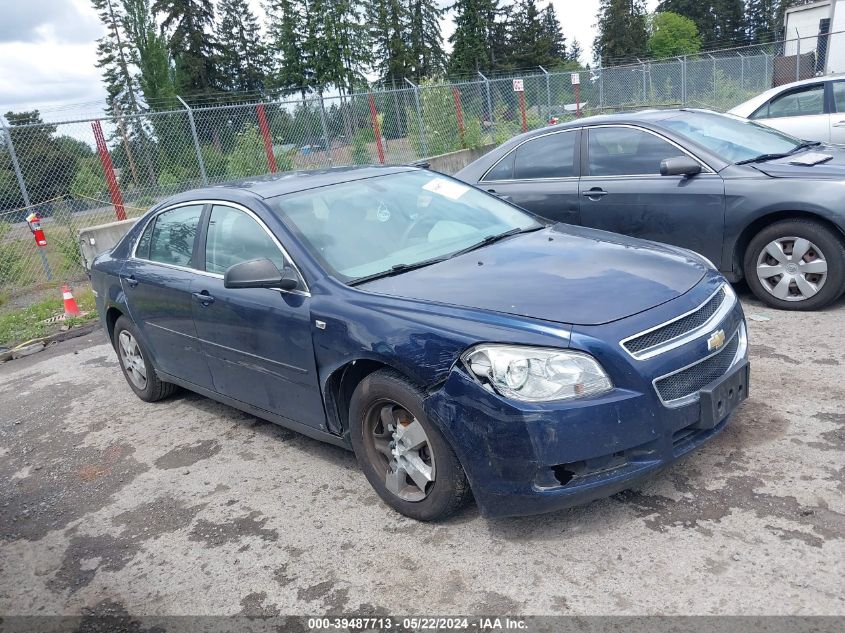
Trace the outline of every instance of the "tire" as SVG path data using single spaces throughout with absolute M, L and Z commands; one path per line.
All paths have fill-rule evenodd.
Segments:
M 445 519 L 463 507 L 471 497 L 469 483 L 456 455 L 437 427 L 426 418 L 423 405 L 425 394 L 397 372 L 383 368 L 367 376 L 359 383 L 350 400 L 349 425 L 351 441 L 358 463 L 377 494 L 391 507 L 403 515 L 422 521 L 436 521 Z M 388 430 L 392 421 L 395 432 Z M 424 434 L 426 444 L 419 444 Z M 430 480 L 423 476 L 427 473 L 431 475 Z M 416 482 L 424 482 L 422 489 Z M 395 449 L 399 454 L 390 454 Z
M 743 259 L 743 267 L 746 280 L 753 293 L 762 301 L 771 307 L 786 310 L 816 310 L 825 307 L 840 297 L 845 287 L 845 246 L 840 236 L 818 222 L 804 219 L 795 219 L 777 222 L 762 229 L 749 243 Z M 802 257 L 793 259 L 795 246 L 805 251 Z
M 113 344 L 118 356 L 119 362 L 125 378 L 130 387 L 141 400 L 148 402 L 154 402 L 168 397 L 177 390 L 177 386 L 160 380 L 150 359 L 150 355 L 139 339 L 136 326 L 126 316 L 121 316 L 116 321 L 113 333 Z M 143 382 L 138 378 L 142 373 L 144 377 Z M 128 353 L 127 347 L 133 351 Z

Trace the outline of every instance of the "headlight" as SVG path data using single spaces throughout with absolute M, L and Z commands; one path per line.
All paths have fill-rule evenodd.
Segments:
M 468 350 L 461 357 L 464 364 L 471 373 L 504 397 L 531 402 L 537 402 L 572 399 L 599 394 L 610 390 L 613 386 L 609 378 L 596 360 L 587 354 L 565 350 L 491 344 L 482 344 Z

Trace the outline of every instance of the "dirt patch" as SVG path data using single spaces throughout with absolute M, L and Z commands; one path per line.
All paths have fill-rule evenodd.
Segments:
M 190 540 L 198 542 L 204 542 L 206 547 L 212 548 L 221 546 L 228 543 L 238 543 L 245 537 L 254 536 L 266 541 L 278 541 L 278 533 L 276 529 L 263 528 L 269 517 L 262 517 L 258 511 L 252 511 L 246 516 L 235 518 L 228 522 L 216 523 L 205 520 L 198 520 L 190 535 Z
M 155 460 L 155 466 L 160 469 L 171 469 L 188 467 L 202 460 L 210 458 L 220 452 L 221 448 L 220 444 L 215 440 L 205 440 L 194 443 L 182 445 L 173 449 Z

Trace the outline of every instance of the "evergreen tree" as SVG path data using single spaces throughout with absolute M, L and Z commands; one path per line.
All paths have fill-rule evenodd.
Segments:
M 160 31 L 150 10 L 150 0 L 123 0 L 124 16 L 122 23 L 126 38 L 131 65 L 138 70 L 137 81 L 148 109 L 170 109 L 178 106 L 174 71 L 169 51 L 169 44 L 165 35 Z
M 440 21 L 444 11 L 438 7 L 436 0 L 409 0 L 408 11 L 410 26 L 408 47 L 409 73 L 415 77 L 427 77 L 442 72 L 446 66 L 446 54 L 443 48 L 443 41 L 440 26 Z
M 526 68 L 552 64 L 554 60 L 550 54 L 552 43 L 548 37 L 548 33 L 536 5 L 536 0 L 520 0 L 513 15 L 508 22 L 509 32 L 508 42 L 509 48 L 507 63 L 515 69 Z
M 713 3 L 716 22 L 716 41 L 724 47 L 741 46 L 747 43 L 748 35 L 748 25 L 745 10 L 744 0 L 717 0 Z
M 269 0 L 264 6 L 268 16 L 268 23 L 267 27 L 271 50 L 275 57 L 272 61 L 272 84 L 287 94 L 299 91 L 304 99 L 309 86 L 313 83 L 314 70 L 306 56 L 306 44 L 309 37 L 310 28 L 307 10 L 307 5 L 296 0 Z
M 495 43 L 503 43 L 503 28 L 497 25 L 496 19 L 499 13 L 498 0 L 457 0 L 454 6 L 455 14 L 455 29 L 449 40 L 453 46 L 449 66 L 450 73 L 461 74 L 470 74 L 495 68 L 502 49 L 494 50 Z
M 409 31 L 407 7 L 402 0 L 371 0 L 366 6 L 366 15 L 367 21 L 370 26 L 373 45 L 374 67 L 383 82 L 393 84 L 402 83 L 404 77 L 410 73 L 411 62 L 409 44 L 404 34 Z
M 778 23 L 778 0 L 749 0 L 747 7 L 748 20 L 749 38 L 752 43 L 765 43 L 774 41 L 778 39 L 780 26 Z
M 258 21 L 246 0 L 220 0 L 218 10 L 220 15 L 219 36 L 219 54 L 217 58 L 217 70 L 222 88 L 235 91 L 263 91 L 266 72 L 266 50 L 261 38 Z
M 186 95 L 194 95 L 208 92 L 215 86 L 216 78 L 213 60 L 218 47 L 208 31 L 214 27 L 214 11 L 211 0 L 155 0 L 152 11 L 163 16 L 162 27 L 171 31 L 170 40 L 170 51 L 176 65 L 179 93 Z
M 543 31 L 549 47 L 549 55 L 554 61 L 559 61 L 568 59 L 566 43 L 566 39 L 562 31 L 561 25 L 557 17 L 553 4 L 550 3 L 542 13 Z
M 315 85 L 323 87 L 331 84 L 343 93 L 351 93 L 367 82 L 362 71 L 372 63 L 371 42 L 369 28 L 363 21 L 362 8 L 352 0 L 311 0 L 310 6 L 306 6 L 306 15 L 316 16 L 308 21 L 308 32 L 304 45 L 305 58 L 312 60 Z
M 661 0 L 657 7 L 657 12 L 672 12 L 690 19 L 696 24 L 703 46 L 714 45 L 719 39 L 719 34 L 714 4 L 714 0 Z
M 647 42 L 646 13 L 641 0 L 601 0 L 597 25 L 599 33 L 594 44 L 595 56 L 601 60 L 604 66 L 611 65 L 614 61 L 627 60 L 644 56 L 647 52 Z
M 122 30 L 124 15 L 121 5 L 115 0 L 91 0 L 92 5 L 106 29 L 106 34 L 97 40 L 97 67 L 101 70 L 107 96 L 106 112 L 112 116 L 115 103 L 122 110 L 136 113 L 138 109 L 136 90 L 136 78 L 129 68 L 127 47 Z
M 576 63 L 580 66 L 581 64 L 582 49 L 578 40 L 574 39 L 571 45 L 567 56 L 569 61 Z

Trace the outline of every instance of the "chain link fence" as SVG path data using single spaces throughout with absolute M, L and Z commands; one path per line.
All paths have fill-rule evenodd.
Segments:
M 466 148 L 498 144 L 519 133 L 547 125 L 551 119 L 568 120 L 577 116 L 650 107 L 688 106 L 726 110 L 775 85 L 836 70 L 833 55 L 845 47 L 841 32 L 830 35 L 577 72 L 536 69 L 516 74 L 417 84 L 407 80 L 401 87 L 337 96 L 305 95 L 283 101 L 192 107 L 183 102 L 181 110 L 41 124 L 15 121 L 0 130 L 0 292 L 13 295 L 57 283 L 85 279 L 78 243 L 79 229 L 121 219 L 138 217 L 154 204 L 172 194 L 200 186 L 276 172 L 347 165 L 404 163 Z M 39 248 L 25 219 L 33 212 L 39 214 L 48 244 Z M 521 80 L 523 91 L 515 90 L 514 79 Z

